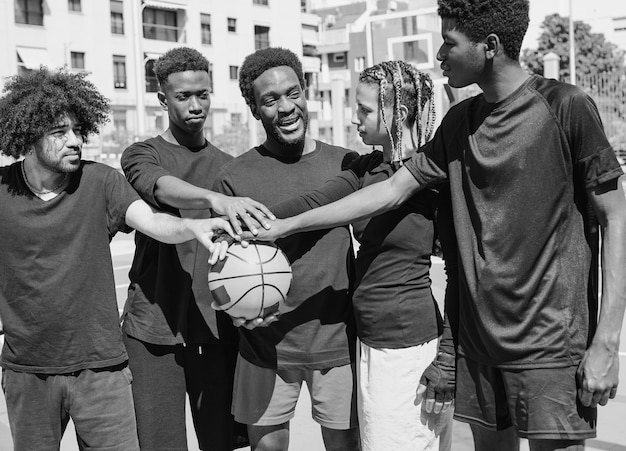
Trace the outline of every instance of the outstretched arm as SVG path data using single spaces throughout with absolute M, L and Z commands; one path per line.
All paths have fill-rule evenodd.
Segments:
M 348 224 L 352 222 L 371 217 L 396 208 L 403 203 L 419 190 L 423 188 L 407 169 L 403 167 L 389 179 L 363 188 L 339 200 L 327 205 L 307 211 L 296 216 L 273 222 L 270 230 L 260 230 L 257 239 L 271 241 L 296 233 L 324 229 Z M 255 238 L 249 234 L 244 234 L 245 239 Z
M 609 399 L 615 397 L 618 383 L 620 334 L 626 305 L 626 278 L 623 273 L 626 263 L 626 202 L 620 178 L 605 183 L 590 191 L 589 196 L 600 225 L 602 234 L 602 291 L 598 326 L 591 344 L 578 368 L 578 374 L 580 385 L 578 395 L 583 405 L 588 406 L 605 405 Z
M 211 240 L 215 234 L 223 230 L 233 237 L 237 238 L 229 222 L 220 218 L 200 219 L 189 219 L 179 218 L 166 213 L 159 212 L 142 200 L 137 200 L 130 205 L 126 212 L 126 224 L 143 233 L 159 241 L 170 244 L 176 244 L 196 239 L 211 252 L 211 264 L 224 257 L 227 247 L 226 243 L 222 245 L 217 245 Z M 220 246 L 220 249 L 215 248 Z

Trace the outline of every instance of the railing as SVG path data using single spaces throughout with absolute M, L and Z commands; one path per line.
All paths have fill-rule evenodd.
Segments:
M 611 144 L 619 156 L 626 156 L 626 75 L 615 73 L 601 73 L 599 74 L 584 75 L 577 77 L 577 85 L 593 98 L 597 105 L 604 126 L 605 132 Z
M 144 38 L 158 40 L 175 42 L 179 42 L 179 36 L 181 33 L 181 28 L 175 26 L 161 25 L 160 24 L 144 23 L 143 26 L 143 34 Z

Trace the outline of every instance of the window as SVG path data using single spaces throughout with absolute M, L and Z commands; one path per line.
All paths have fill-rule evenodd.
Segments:
M 81 52 L 71 52 L 71 68 L 74 69 L 85 69 L 85 53 Z
M 237 80 L 238 78 L 238 66 L 229 66 L 229 72 L 231 81 L 232 80 Z
M 126 110 L 113 109 L 112 113 L 113 117 L 113 125 L 115 129 L 119 132 L 127 130 L 127 114 Z
M 337 63 L 341 63 L 345 62 L 345 56 L 347 56 L 343 53 L 334 53 L 333 56 L 333 62 Z
M 125 60 L 125 56 L 114 55 L 113 58 L 114 82 L 114 87 L 117 89 L 126 89 L 127 85 L 126 65 Z
M 110 0 L 111 22 L 111 34 L 124 34 L 124 27 L 123 6 L 123 2 L 119 0 Z
M 81 12 L 82 11 L 81 6 L 81 1 L 79 0 L 68 0 L 68 10 L 71 11 Z
M 208 70 L 210 82 L 209 80 L 209 92 L 212 93 L 213 93 L 214 89 L 213 80 L 213 64 L 211 63 L 209 63 L 209 70 Z
M 365 67 L 365 57 L 355 57 L 354 60 L 354 70 L 359 73 L 363 71 Z
M 211 16 L 208 14 L 201 14 L 201 40 L 202 44 L 212 44 L 211 35 Z
M 157 9 L 148 7 L 143 9 L 143 32 L 144 38 L 149 39 L 178 42 L 177 12 Z
M 33 70 L 29 68 L 28 68 L 26 64 L 24 62 L 18 52 L 17 54 L 17 75 L 22 76 L 26 74 L 31 71 Z
M 230 32 L 236 32 L 236 19 L 234 18 L 227 18 L 227 31 Z
M 261 26 L 254 26 L 255 44 L 255 50 L 263 49 L 270 46 L 269 39 L 269 27 Z
M 241 124 L 241 113 L 231 113 L 230 118 L 231 116 L 231 126 L 234 127 L 239 127 Z
M 15 0 L 15 22 L 17 23 L 35 25 L 43 25 L 43 11 L 42 0 Z
M 618 32 L 621 31 L 626 31 L 626 17 L 616 17 L 614 18 L 613 19 L 614 31 Z
M 253 4 L 260 5 L 268 5 L 268 0 L 253 0 Z
M 146 61 L 145 66 L 145 86 L 146 92 L 158 92 L 159 88 L 158 85 L 158 81 L 156 75 L 153 70 L 155 61 L 154 59 L 148 59 L 146 54 L 143 59 Z

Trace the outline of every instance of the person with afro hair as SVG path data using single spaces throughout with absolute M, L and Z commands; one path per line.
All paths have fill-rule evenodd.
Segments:
M 452 107 L 430 141 L 389 179 L 361 189 L 340 200 L 297 216 L 291 232 L 299 233 L 345 224 L 395 209 L 421 189 L 445 183 L 450 188 L 454 228 L 458 244 L 458 306 L 446 305 L 457 341 L 456 366 L 455 418 L 471 425 L 477 450 L 519 450 L 519 437 L 528 438 L 532 450 L 583 450 L 585 439 L 595 437 L 597 408 L 616 396 L 618 380 L 619 339 L 626 305 L 626 278 L 622 275 L 626 262 L 626 201 L 620 179 L 623 173 L 607 139 L 594 101 L 577 87 L 524 72 L 518 60 L 519 49 L 528 24 L 529 0 L 438 0 L 443 42 L 436 55 L 450 86 L 461 88 L 476 83 L 483 92 Z M 435 408 L 442 403 L 453 372 L 433 372 L 426 381 L 427 391 L 434 392 Z M 602 290 L 598 307 L 599 233 L 602 237 Z
M 119 172 L 109 166 L 81 159 L 82 147 L 89 134 L 96 133 L 109 116 L 108 100 L 88 81 L 85 73 L 73 74 L 63 70 L 50 70 L 43 68 L 10 78 L 0 99 L 0 139 L 2 153 L 20 160 L 0 169 L 0 316 L 4 330 L 4 345 L 0 361 L 3 371 L 3 385 L 14 449 L 18 451 L 58 449 L 69 420 L 73 420 L 80 448 L 125 451 L 139 450 L 128 357 L 122 340 L 109 242 L 117 232 L 129 232 L 134 229 L 155 239 L 174 244 L 197 240 L 213 252 L 212 261 L 225 255 L 226 247 L 221 244 L 218 250 L 211 240 L 213 234 L 223 230 L 234 236 L 230 223 L 222 219 L 189 220 L 158 212 L 143 201 Z
M 209 269 L 207 250 L 193 242 L 174 245 L 159 242 L 148 235 L 137 232 L 135 257 L 129 273 L 130 283 L 123 324 L 124 337 L 130 358 L 130 367 L 134 375 L 133 390 L 141 449 L 158 450 L 187 450 L 185 400 L 188 395 L 197 438 L 201 449 L 224 451 L 247 445 L 245 425 L 236 425 L 230 412 L 234 368 L 237 351 L 238 335 L 226 313 L 216 311 L 210 307 L 212 299 L 206 280 Z M 209 115 L 210 93 L 209 62 L 199 51 L 188 47 L 177 47 L 169 50 L 155 62 L 154 71 L 159 83 L 158 99 L 168 118 L 168 128 L 157 136 L 130 145 L 122 154 L 121 165 L 127 179 L 144 200 L 155 208 L 183 217 L 208 218 L 215 214 L 228 216 L 237 230 L 241 230 L 238 221 L 249 222 L 251 216 L 263 222 L 272 214 L 263 205 L 248 198 L 231 197 L 210 190 L 221 168 L 234 158 L 210 143 L 205 137 L 204 126 Z
M 307 384 L 312 400 L 314 420 L 321 425 L 322 436 L 327 450 L 359 450 L 354 381 L 354 353 L 355 335 L 350 297 L 353 256 L 350 233 L 346 226 L 286 238 L 277 242 L 292 265 L 293 281 L 285 303 L 277 314 L 248 321 L 238 318 L 234 320 L 240 331 L 240 346 L 236 369 L 233 396 L 233 412 L 237 421 L 247 424 L 252 450 L 287 450 L 289 442 L 289 421 L 293 416 L 303 381 Z M 345 159 L 353 155 L 350 151 L 312 139 L 307 133 L 308 113 L 302 65 L 294 52 L 283 48 L 265 48 L 247 56 L 240 68 L 240 84 L 241 92 L 255 119 L 260 120 L 266 132 L 266 140 L 226 165 L 217 177 L 215 189 L 228 195 L 251 196 L 268 206 L 316 188 L 328 179 L 340 173 Z

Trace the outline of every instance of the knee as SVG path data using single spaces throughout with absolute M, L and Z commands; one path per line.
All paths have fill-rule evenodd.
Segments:
M 322 432 L 323 440 L 325 445 L 326 451 L 360 451 L 360 440 L 358 428 L 354 428 L 345 430 L 338 430 L 322 427 Z

